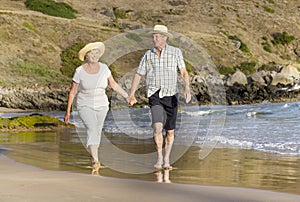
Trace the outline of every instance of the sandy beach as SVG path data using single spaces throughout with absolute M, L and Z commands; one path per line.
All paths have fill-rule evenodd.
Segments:
M 113 178 L 78 173 L 74 173 L 63 171 L 50 171 L 19 163 L 0 153 L 0 201 L 4 202 L 35 201 L 86 201 L 102 201 L 109 202 L 122 201 L 126 202 L 143 201 L 170 201 L 174 202 L 185 201 L 185 202 L 192 201 L 210 202 L 219 201 L 225 202 L 240 201 L 270 201 L 291 202 L 300 201 L 300 195 L 291 194 L 243 188 L 229 187 L 205 186 L 182 184 L 172 184 Z

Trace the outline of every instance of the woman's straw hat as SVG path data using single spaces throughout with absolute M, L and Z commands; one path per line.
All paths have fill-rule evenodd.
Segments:
M 99 56 L 100 58 L 103 54 L 105 50 L 105 45 L 101 42 L 92 42 L 94 43 L 90 43 L 86 45 L 79 51 L 78 56 L 81 61 L 84 61 L 85 59 L 85 55 L 90 51 L 94 49 L 98 49 L 99 51 Z
M 157 33 L 162 34 L 170 38 L 174 37 L 173 36 L 172 34 L 168 32 L 168 28 L 166 26 L 162 25 L 155 25 L 153 29 L 152 34 L 153 34 Z

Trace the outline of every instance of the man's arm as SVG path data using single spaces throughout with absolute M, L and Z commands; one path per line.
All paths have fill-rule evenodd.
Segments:
M 137 102 L 136 98 L 135 97 L 135 92 L 139 83 L 141 79 L 141 75 L 137 73 L 136 73 L 133 78 L 131 88 L 130 94 L 129 95 L 127 101 L 129 105 L 132 105 Z
M 189 76 L 187 71 L 186 68 L 181 68 L 180 71 L 182 76 L 184 80 L 185 86 L 185 90 L 184 94 L 186 101 L 186 103 L 189 103 L 191 99 L 190 85 Z

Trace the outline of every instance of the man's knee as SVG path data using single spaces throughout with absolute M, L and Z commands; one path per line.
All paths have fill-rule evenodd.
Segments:
M 161 123 L 157 122 L 159 123 L 154 123 L 153 125 L 154 133 L 159 134 L 157 133 L 162 133 L 163 126 L 162 123 Z
M 166 136 L 169 137 L 174 137 L 174 130 L 166 130 Z

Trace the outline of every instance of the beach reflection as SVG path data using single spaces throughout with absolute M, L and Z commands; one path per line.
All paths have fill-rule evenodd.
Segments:
M 159 170 L 154 172 L 154 173 L 156 177 L 156 182 L 161 183 L 171 183 L 170 178 L 170 170 L 165 169 L 163 170 Z
M 163 170 L 158 172 L 145 174 L 128 174 L 115 171 L 107 167 L 101 168 L 100 173 L 101 176 L 136 179 L 164 183 L 178 183 L 221 186 L 227 186 L 244 187 L 270 190 L 300 194 L 300 156 L 295 156 L 281 155 L 250 150 L 232 149 L 224 148 L 214 149 L 208 157 L 202 160 L 198 158 L 199 151 L 200 147 L 191 147 L 173 166 L 174 170 Z M 77 136 L 76 131 L 68 130 L 64 130 L 56 132 L 36 132 L 0 133 L 0 146 L 13 150 L 4 154 L 20 162 L 51 170 L 60 170 L 90 174 L 90 161 L 88 153 L 81 143 Z M 133 153 L 146 153 L 155 150 L 154 145 L 150 142 L 128 142 L 121 136 L 116 136 L 113 143 L 120 148 Z M 111 161 L 120 161 L 120 166 L 125 159 L 119 158 Z M 104 142 L 100 144 L 108 144 Z M 108 133 L 107 137 L 111 136 Z

